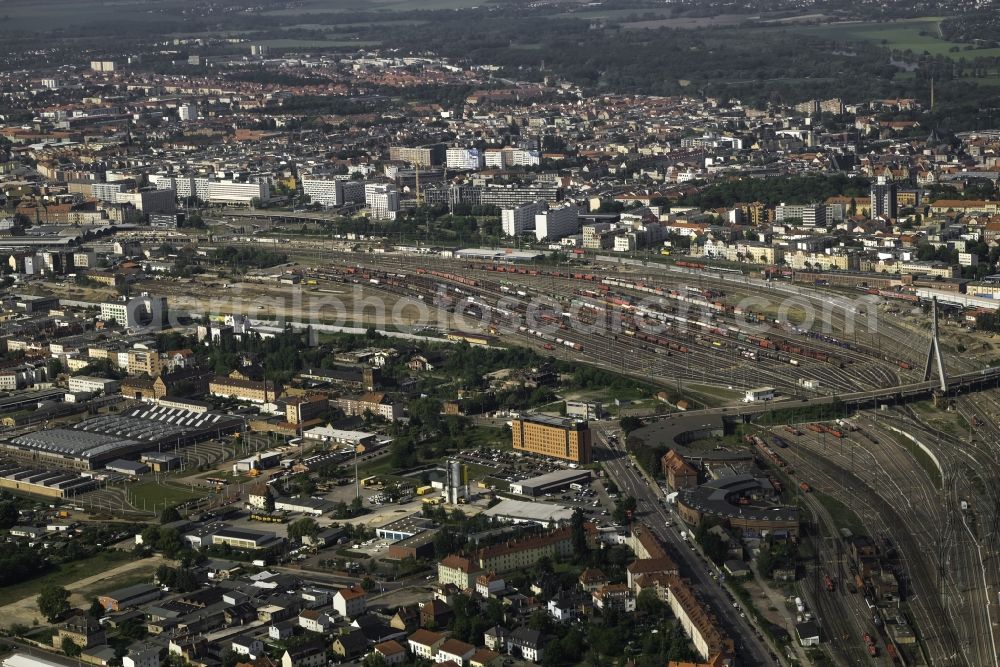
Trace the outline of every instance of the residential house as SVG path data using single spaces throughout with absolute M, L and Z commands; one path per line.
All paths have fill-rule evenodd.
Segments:
M 510 638 L 510 651 L 512 655 L 519 657 L 531 662 L 540 662 L 544 656 L 543 643 L 543 637 L 539 631 L 523 626 L 514 630 Z
M 316 641 L 304 643 L 288 649 L 284 652 L 281 658 L 281 667 L 325 667 L 326 663 L 326 649 L 322 642 Z
M 230 648 L 237 654 L 243 656 L 247 656 L 251 659 L 255 659 L 263 654 L 264 650 L 264 644 L 260 639 L 244 635 L 240 635 L 230 639 Z
M 636 581 L 641 575 L 658 574 L 667 574 L 678 575 L 678 569 L 676 563 L 668 557 L 661 557 L 659 558 L 650 558 L 638 559 L 629 564 L 626 568 L 627 582 L 629 588 L 635 589 L 636 585 Z
M 334 654 L 343 659 L 353 660 L 365 654 L 368 650 L 369 643 L 362 631 L 355 629 L 336 636 L 331 645 L 331 650 Z
M 152 646 L 145 646 L 140 648 L 130 648 L 128 653 L 122 657 L 122 663 L 123 667 L 159 667 L 161 663 L 160 654 L 160 650 Z
M 442 663 L 450 661 L 454 662 L 458 665 L 465 667 L 468 661 L 476 651 L 475 646 L 453 638 L 448 638 L 440 645 L 434 658 L 435 663 Z
M 452 608 L 446 603 L 439 599 L 435 598 L 420 604 L 420 622 L 422 627 L 429 628 L 444 628 L 449 624 L 454 615 Z
M 510 636 L 510 632 L 505 628 L 499 625 L 490 628 L 484 632 L 484 643 L 487 648 L 493 651 L 504 652 L 508 651 L 508 644 Z
M 606 585 L 610 582 L 609 578 L 598 568 L 586 568 L 579 576 L 578 580 L 582 589 L 587 593 L 591 593 Z
M 475 589 L 478 594 L 485 598 L 494 596 L 506 589 L 506 584 L 503 578 L 497 575 L 493 571 L 486 574 L 479 575 L 476 580 L 476 585 Z
M 468 661 L 468 667 L 500 667 L 503 663 L 503 659 L 500 653 L 487 649 L 480 648 L 474 653 Z
M 635 598 L 630 588 L 625 584 L 608 584 L 592 593 L 593 604 L 595 608 L 603 610 L 614 610 L 620 612 L 631 612 L 635 611 Z
M 106 640 L 104 630 L 95 618 L 87 615 L 78 614 L 69 618 L 58 626 L 56 634 L 51 637 L 53 646 L 60 649 L 64 640 L 68 639 L 81 648 L 88 648 L 92 646 L 104 644 Z
M 568 622 L 574 619 L 576 615 L 577 600 L 575 596 L 570 594 L 566 591 L 561 591 L 547 602 L 547 610 L 550 616 L 558 622 Z
M 394 640 L 389 640 L 378 644 L 373 647 L 373 652 L 382 658 L 383 662 L 387 665 L 394 665 L 406 661 L 406 649 L 398 642 Z
M 328 631 L 332 624 L 332 622 L 328 615 L 315 609 L 307 609 L 300 612 L 298 619 L 299 626 L 308 631 L 320 633 L 324 633 Z
M 411 632 L 418 628 L 420 623 L 420 613 L 418 605 L 409 605 L 399 607 L 389 623 L 390 627 L 397 630 L 405 632 Z
M 455 554 L 446 557 L 438 563 L 438 582 L 442 584 L 452 584 L 462 590 L 467 590 L 472 588 L 481 569 L 475 565 L 472 560 Z
M 407 644 L 410 652 L 417 657 L 433 661 L 439 647 L 443 644 L 447 637 L 444 633 L 437 632 L 421 628 L 412 633 L 407 639 Z
M 366 606 L 366 596 L 364 590 L 359 586 L 351 586 L 351 587 L 339 589 L 333 597 L 333 608 L 337 613 L 346 618 L 354 618 L 364 613 Z

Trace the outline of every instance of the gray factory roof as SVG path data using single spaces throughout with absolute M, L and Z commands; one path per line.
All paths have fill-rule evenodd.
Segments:
M 75 429 L 56 428 L 28 434 L 14 438 L 11 442 L 16 445 L 49 452 L 72 455 L 78 457 L 89 458 L 138 444 L 137 440 L 128 439 L 100 433 L 90 433 Z
M 699 486 L 678 491 L 677 503 L 704 513 L 726 517 L 757 520 L 784 521 L 797 520 L 799 515 L 798 508 L 792 506 L 778 505 L 767 507 L 754 507 L 735 504 L 729 500 L 733 495 L 753 491 L 772 488 L 769 480 L 755 477 L 751 474 L 742 474 L 718 480 L 713 480 Z
M 505 499 L 496 505 L 484 511 L 485 515 L 492 517 L 529 521 L 533 521 L 544 524 L 549 524 L 561 521 L 569 521 L 572 517 L 574 511 L 567 507 L 553 504 Z
M 17 446 L 89 459 L 106 456 L 120 450 L 139 446 L 143 443 L 155 443 L 206 430 L 231 428 L 239 419 L 219 413 L 196 413 L 185 410 L 160 406 L 145 406 L 135 408 L 124 413 L 102 415 L 83 421 L 70 428 L 57 428 L 35 432 L 14 438 L 11 442 Z
M 568 469 L 564 470 L 558 470 L 535 477 L 512 483 L 515 486 L 519 486 L 523 489 L 527 488 L 534 489 L 543 489 L 549 486 L 563 484 L 569 484 L 581 480 L 589 479 L 591 475 L 590 471 L 585 469 L 581 470 L 577 469 Z

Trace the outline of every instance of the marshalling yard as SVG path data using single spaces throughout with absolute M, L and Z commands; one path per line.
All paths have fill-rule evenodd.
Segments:
M 443 337 L 490 345 L 517 343 L 553 356 L 576 359 L 628 375 L 665 390 L 665 414 L 683 397 L 690 415 L 722 416 L 748 440 L 756 457 L 796 496 L 795 502 L 806 511 L 802 541 L 814 557 L 796 590 L 832 640 L 826 643 L 835 661 L 954 665 L 993 664 L 1000 583 L 1000 492 L 998 484 L 1000 377 L 986 367 L 992 342 L 975 338 L 957 324 L 945 325 L 945 343 L 961 339 L 978 355 L 943 348 L 948 390 L 941 392 L 935 379 L 925 383 L 923 372 L 931 337 L 927 310 L 904 295 L 805 287 L 681 261 L 669 264 L 601 257 L 589 264 L 533 264 L 393 252 L 348 252 L 340 246 L 290 241 L 281 245 L 292 263 L 229 280 L 199 276 L 187 282 L 148 280 L 137 288 L 168 296 L 172 307 L 195 314 L 247 313 L 254 322 L 357 328 L 374 326 L 387 333 Z M 807 412 L 839 400 L 847 414 L 836 423 Z M 740 400 L 748 389 L 767 386 L 775 389 L 775 399 L 765 404 Z M 894 571 L 899 587 L 888 593 L 878 580 L 881 571 Z M 398 315 L 391 324 L 375 319 L 377 302 Z M 73 298 L 94 298 L 101 290 L 73 291 Z M 279 284 L 280 275 L 297 274 L 298 285 Z

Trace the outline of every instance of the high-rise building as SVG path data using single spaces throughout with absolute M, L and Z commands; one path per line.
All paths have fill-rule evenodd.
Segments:
M 399 210 L 399 195 L 395 185 L 379 183 L 367 183 L 365 187 L 365 200 L 370 212 L 371 218 L 378 220 L 394 220 Z
M 475 148 L 453 147 L 447 149 L 446 156 L 446 165 L 448 169 L 467 171 L 476 171 L 482 169 L 485 165 L 485 160 L 482 151 Z
M 567 205 L 559 208 L 555 208 L 536 214 L 535 219 L 535 238 L 540 241 L 545 240 L 555 241 L 569 235 L 577 233 L 580 229 L 580 224 L 577 206 Z
M 825 204 L 810 204 L 804 205 L 786 204 L 782 203 L 775 208 L 775 221 L 779 223 L 789 223 L 796 220 L 801 221 L 799 224 L 808 227 L 825 227 L 827 223 L 827 208 Z
M 136 329 L 143 328 L 159 330 L 165 326 L 165 316 L 167 308 L 167 301 L 166 297 L 151 296 L 145 293 L 138 297 L 102 303 L 100 306 L 102 319 L 106 321 L 112 320 L 123 327 Z
M 93 197 L 102 201 L 110 202 L 114 202 L 117 194 L 126 192 L 133 183 L 125 180 L 102 183 L 95 183 L 91 184 L 91 193 Z
M 342 206 L 346 204 L 365 202 L 365 185 L 364 181 L 349 180 L 345 177 L 323 178 L 318 177 L 312 178 L 302 177 L 303 194 L 308 195 L 312 203 L 316 203 L 326 206 Z
M 404 161 L 417 166 L 431 166 L 440 165 L 445 162 L 447 149 L 446 144 L 435 144 L 422 147 L 408 147 L 396 146 L 390 147 L 389 152 L 390 160 Z
M 199 116 L 197 106 L 193 104 L 183 104 L 178 107 L 178 117 L 180 121 L 184 122 L 197 120 Z
M 547 208 L 547 204 L 542 201 L 538 201 L 510 208 L 504 208 L 501 212 L 502 228 L 505 235 L 512 236 L 518 236 L 526 232 L 534 229 L 536 215 L 544 212 Z
M 218 181 L 208 181 L 208 187 L 207 198 L 195 193 L 198 198 L 214 203 L 251 204 L 255 199 L 262 202 L 270 200 L 270 186 L 266 180 L 262 179 L 257 181 L 245 182 L 240 182 L 224 180 Z M 178 188 L 178 196 L 183 196 Z
M 898 213 L 897 194 L 897 184 L 891 179 L 883 175 L 878 177 L 876 181 L 871 188 L 870 203 L 871 207 L 870 212 L 871 218 L 876 219 L 895 219 Z
M 579 420 L 541 415 L 526 415 L 512 421 L 512 442 L 514 450 L 534 453 L 579 463 L 591 463 L 591 435 L 588 422 Z

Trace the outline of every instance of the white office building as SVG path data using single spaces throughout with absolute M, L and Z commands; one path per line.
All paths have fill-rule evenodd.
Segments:
M 178 119 L 183 122 L 198 120 L 199 117 L 198 108 L 195 104 L 185 104 L 178 107 Z
M 174 190 L 177 198 L 185 199 L 195 197 L 203 201 L 207 200 L 210 180 L 206 177 L 174 176 L 163 174 L 153 174 L 148 177 L 149 184 L 161 190 Z
M 491 168 L 505 169 L 512 166 L 535 166 L 540 164 L 541 157 L 539 151 L 521 149 L 510 147 L 506 147 L 501 149 L 486 149 L 484 157 L 485 166 Z
M 119 182 L 96 183 L 91 184 L 91 192 L 93 197 L 102 201 L 114 203 L 116 195 L 120 193 L 124 193 L 127 189 L 130 183 L 125 181 L 117 181 Z
M 537 240 L 545 240 L 554 241 L 580 231 L 580 225 L 577 206 L 567 205 L 562 207 L 552 209 L 535 215 L 535 235 Z
M 176 192 L 171 189 L 148 189 L 137 192 L 120 192 L 115 194 L 113 201 L 118 204 L 130 204 L 137 210 L 147 215 L 161 213 L 172 213 L 176 211 Z
M 448 169 L 467 171 L 474 171 L 482 169 L 485 165 L 485 158 L 483 152 L 475 148 L 453 147 L 446 150 L 446 165 Z
M 363 181 L 348 180 L 344 178 L 335 177 L 335 178 L 302 178 L 303 194 L 308 195 L 311 203 L 316 203 L 326 206 L 342 206 L 346 204 L 364 203 L 366 199 L 365 185 Z
M 511 208 L 504 208 L 501 212 L 502 228 L 505 235 L 512 236 L 518 236 L 534 229 L 536 216 L 546 211 L 548 207 L 545 201 L 538 201 Z
M 163 328 L 167 305 L 166 297 L 156 297 L 144 294 L 127 300 L 107 302 L 101 304 L 101 319 L 107 321 L 114 321 L 121 326 L 134 329 L 142 327 L 150 327 L 157 330 Z
M 204 199 L 211 203 L 235 204 L 250 205 L 254 199 L 264 202 L 270 200 L 270 187 L 266 180 L 262 179 L 257 181 L 247 182 L 239 182 L 228 180 L 208 181 L 207 195 Z
M 371 219 L 379 220 L 394 220 L 399 210 L 399 196 L 395 185 L 379 183 L 366 183 L 365 188 L 365 200 L 370 212 Z

